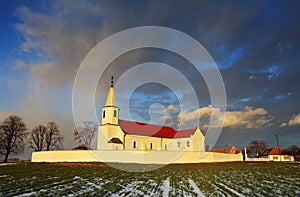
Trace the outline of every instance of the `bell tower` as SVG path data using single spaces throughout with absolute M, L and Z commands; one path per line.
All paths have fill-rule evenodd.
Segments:
M 114 93 L 113 76 L 111 78 L 111 83 L 108 94 L 105 106 L 102 109 L 102 125 L 107 125 L 105 124 L 114 125 L 118 125 L 119 115 L 119 109 L 116 105 L 116 101 Z
M 123 144 L 124 134 L 124 133 L 119 125 L 119 109 L 116 105 L 116 101 L 114 91 L 113 77 L 111 77 L 111 84 L 108 93 L 105 106 L 103 107 L 102 108 L 102 113 L 101 115 L 102 119 L 102 123 L 98 128 L 98 140 L 97 149 L 100 150 L 120 150 L 124 148 Z

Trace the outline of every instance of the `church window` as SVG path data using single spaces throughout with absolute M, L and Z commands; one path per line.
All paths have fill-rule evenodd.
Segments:
M 103 112 L 103 118 L 105 118 L 105 109 Z
M 136 148 L 136 141 L 134 141 L 133 144 L 133 148 Z
M 188 140 L 187 143 L 187 147 L 190 147 L 190 144 Z
M 150 149 L 154 148 L 153 147 L 152 143 L 150 143 Z
M 114 111 L 114 117 L 118 116 L 117 115 L 117 111 L 115 109 Z
M 178 148 L 180 148 L 180 142 L 178 142 Z

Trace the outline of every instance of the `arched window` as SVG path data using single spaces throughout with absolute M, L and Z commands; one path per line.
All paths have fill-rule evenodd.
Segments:
M 167 144 L 165 144 L 165 149 L 167 152 Z
M 134 141 L 133 144 L 133 148 L 136 148 L 136 141 Z
M 114 117 L 118 116 L 117 115 L 117 111 L 115 109 L 114 111 Z
M 152 143 L 150 143 L 150 149 L 154 148 L 153 147 Z
M 178 142 L 178 148 L 180 148 L 180 142 Z
M 187 143 L 187 147 L 190 147 L 190 144 L 188 140 Z
M 103 112 L 103 118 L 105 118 L 105 109 Z

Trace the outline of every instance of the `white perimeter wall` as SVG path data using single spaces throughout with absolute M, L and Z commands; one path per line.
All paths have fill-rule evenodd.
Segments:
M 261 161 L 294 161 L 294 156 L 282 155 L 270 155 L 272 156 L 261 158 L 263 157 L 259 158 L 247 158 L 246 161 L 251 161 L 249 162 L 254 161 L 252 162 Z
M 156 164 L 183 163 L 190 163 L 213 162 L 224 162 L 239 161 L 243 161 L 243 157 L 242 154 L 228 154 L 208 152 L 190 152 L 168 151 L 88 151 L 84 151 L 67 150 L 63 151 L 50 151 L 32 152 L 32 162 L 101 162 L 124 163 Z

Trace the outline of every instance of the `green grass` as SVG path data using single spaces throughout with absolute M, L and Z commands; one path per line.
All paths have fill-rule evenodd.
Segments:
M 27 194 L 42 196 L 111 196 L 115 194 L 121 196 L 162 196 L 164 191 L 166 190 L 165 181 L 169 179 L 169 196 L 196 196 L 197 194 L 190 181 L 193 181 L 202 193 L 206 196 L 236 196 L 240 195 L 249 196 L 300 196 L 300 164 L 292 163 L 228 163 L 206 164 L 171 165 L 153 171 L 141 172 L 134 172 L 122 171 L 109 167 L 93 166 L 76 166 L 57 165 L 42 163 L 41 164 L 26 162 L 21 162 L 14 165 L 10 165 L 0 166 L 0 196 L 13 196 Z

